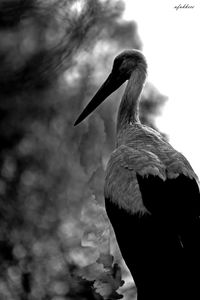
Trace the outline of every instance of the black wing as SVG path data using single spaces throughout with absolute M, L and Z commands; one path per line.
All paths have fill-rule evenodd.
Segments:
M 146 177 L 136 174 L 139 185 L 140 191 L 142 195 L 143 202 L 146 208 L 153 214 L 165 216 L 167 218 L 171 217 L 178 227 L 178 222 L 189 220 L 200 217 L 200 196 L 198 184 L 194 178 L 190 178 L 182 174 L 175 178 L 163 180 L 157 176 L 150 175 Z
M 143 215 L 135 214 L 130 214 L 126 210 L 120 209 L 108 199 L 106 199 L 106 208 L 108 216 L 113 226 L 122 255 L 134 278 L 138 291 L 138 300 L 155 299 L 163 300 L 164 299 L 200 299 L 199 287 L 200 251 L 200 224 L 199 220 L 200 204 L 200 198 L 198 186 L 195 180 L 181 174 L 176 178 L 163 180 L 157 176 L 149 175 L 147 178 L 136 174 L 144 205 L 152 213 Z

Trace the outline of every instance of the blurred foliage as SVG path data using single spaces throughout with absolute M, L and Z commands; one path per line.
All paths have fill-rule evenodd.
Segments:
M 0 187 L 0 300 L 48 300 L 120 299 L 118 291 L 118 287 L 126 300 L 134 298 L 135 290 L 132 282 L 128 287 L 121 279 L 121 271 L 123 278 L 128 278 L 129 274 L 122 261 L 113 233 L 110 229 L 103 202 L 103 187 L 105 167 L 109 153 L 113 150 L 115 142 L 115 120 L 118 104 L 123 91 L 123 87 L 109 98 L 112 100 L 107 102 L 77 128 L 73 128 L 73 122 L 109 72 L 115 55 L 125 48 L 141 48 L 141 43 L 137 34 L 136 23 L 122 20 L 124 4 L 120 1 L 102 0 L 0 0 L 0 7 Z M 142 120 L 152 126 L 155 113 L 163 102 L 163 97 L 150 86 L 146 87 L 142 103 Z M 122 267 L 120 271 L 119 262 Z

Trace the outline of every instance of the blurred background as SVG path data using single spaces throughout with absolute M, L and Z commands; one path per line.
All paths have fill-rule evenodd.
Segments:
M 198 174 L 200 170 L 198 131 L 199 124 L 198 111 L 199 105 L 198 70 L 200 66 L 198 37 L 199 19 L 199 5 L 193 1 L 194 9 L 175 9 L 176 1 L 160 1 L 104 0 L 0 0 L 0 9 L 0 171 L 0 299 L 5 300 L 71 300 L 133 299 L 137 296 L 134 283 L 122 258 L 104 209 L 103 186 L 106 163 L 115 146 L 115 122 L 118 105 L 124 90 L 124 86 L 114 93 L 100 108 L 81 124 L 74 128 L 73 124 L 76 118 L 110 72 L 114 57 L 124 49 L 134 48 L 142 50 L 147 58 L 149 67 L 149 78 L 144 90 L 140 107 L 142 122 L 158 130 L 167 137 L 174 147 L 185 154 Z

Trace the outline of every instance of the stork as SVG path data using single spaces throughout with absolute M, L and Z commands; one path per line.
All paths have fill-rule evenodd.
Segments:
M 117 56 L 114 61 L 112 70 L 107 79 L 77 119 L 74 125 L 78 124 L 84 119 L 112 93 L 126 81 L 128 82 L 118 110 L 116 137 L 116 148 L 112 153 L 108 162 L 105 179 L 105 203 L 107 214 L 113 227 L 120 250 L 136 284 L 138 300 L 189 299 L 193 300 L 200 299 L 200 281 L 199 277 L 200 265 L 200 197 L 198 179 L 190 164 L 184 156 L 173 148 L 159 132 L 141 123 L 139 117 L 139 103 L 147 75 L 147 64 L 144 56 L 139 50 L 126 50 Z

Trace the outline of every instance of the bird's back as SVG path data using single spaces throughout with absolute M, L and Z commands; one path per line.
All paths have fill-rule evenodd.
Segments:
M 118 134 L 118 142 L 117 147 L 110 157 L 107 167 L 105 182 L 105 197 L 109 199 L 119 206 L 133 213 L 138 212 L 143 213 L 147 212 L 141 193 L 142 185 L 146 178 L 150 179 L 146 182 L 150 182 L 151 177 L 156 184 L 158 184 L 157 180 L 166 187 L 168 181 L 176 178 L 181 175 L 193 181 L 194 180 L 196 185 L 197 177 L 188 161 L 181 153 L 177 151 L 156 131 L 148 127 L 141 124 L 135 124 Z M 140 180 L 139 178 L 144 179 L 144 181 Z
M 149 127 L 139 123 L 137 123 L 125 129 L 122 133 L 118 135 L 118 146 L 124 145 L 134 150 L 141 151 L 141 157 L 144 152 L 150 155 L 155 155 L 157 159 L 162 163 L 165 170 L 165 174 L 166 178 L 176 178 L 178 175 L 183 173 L 185 175 L 197 179 L 197 176 L 192 168 L 190 164 L 183 154 L 173 148 L 169 142 L 157 131 Z

